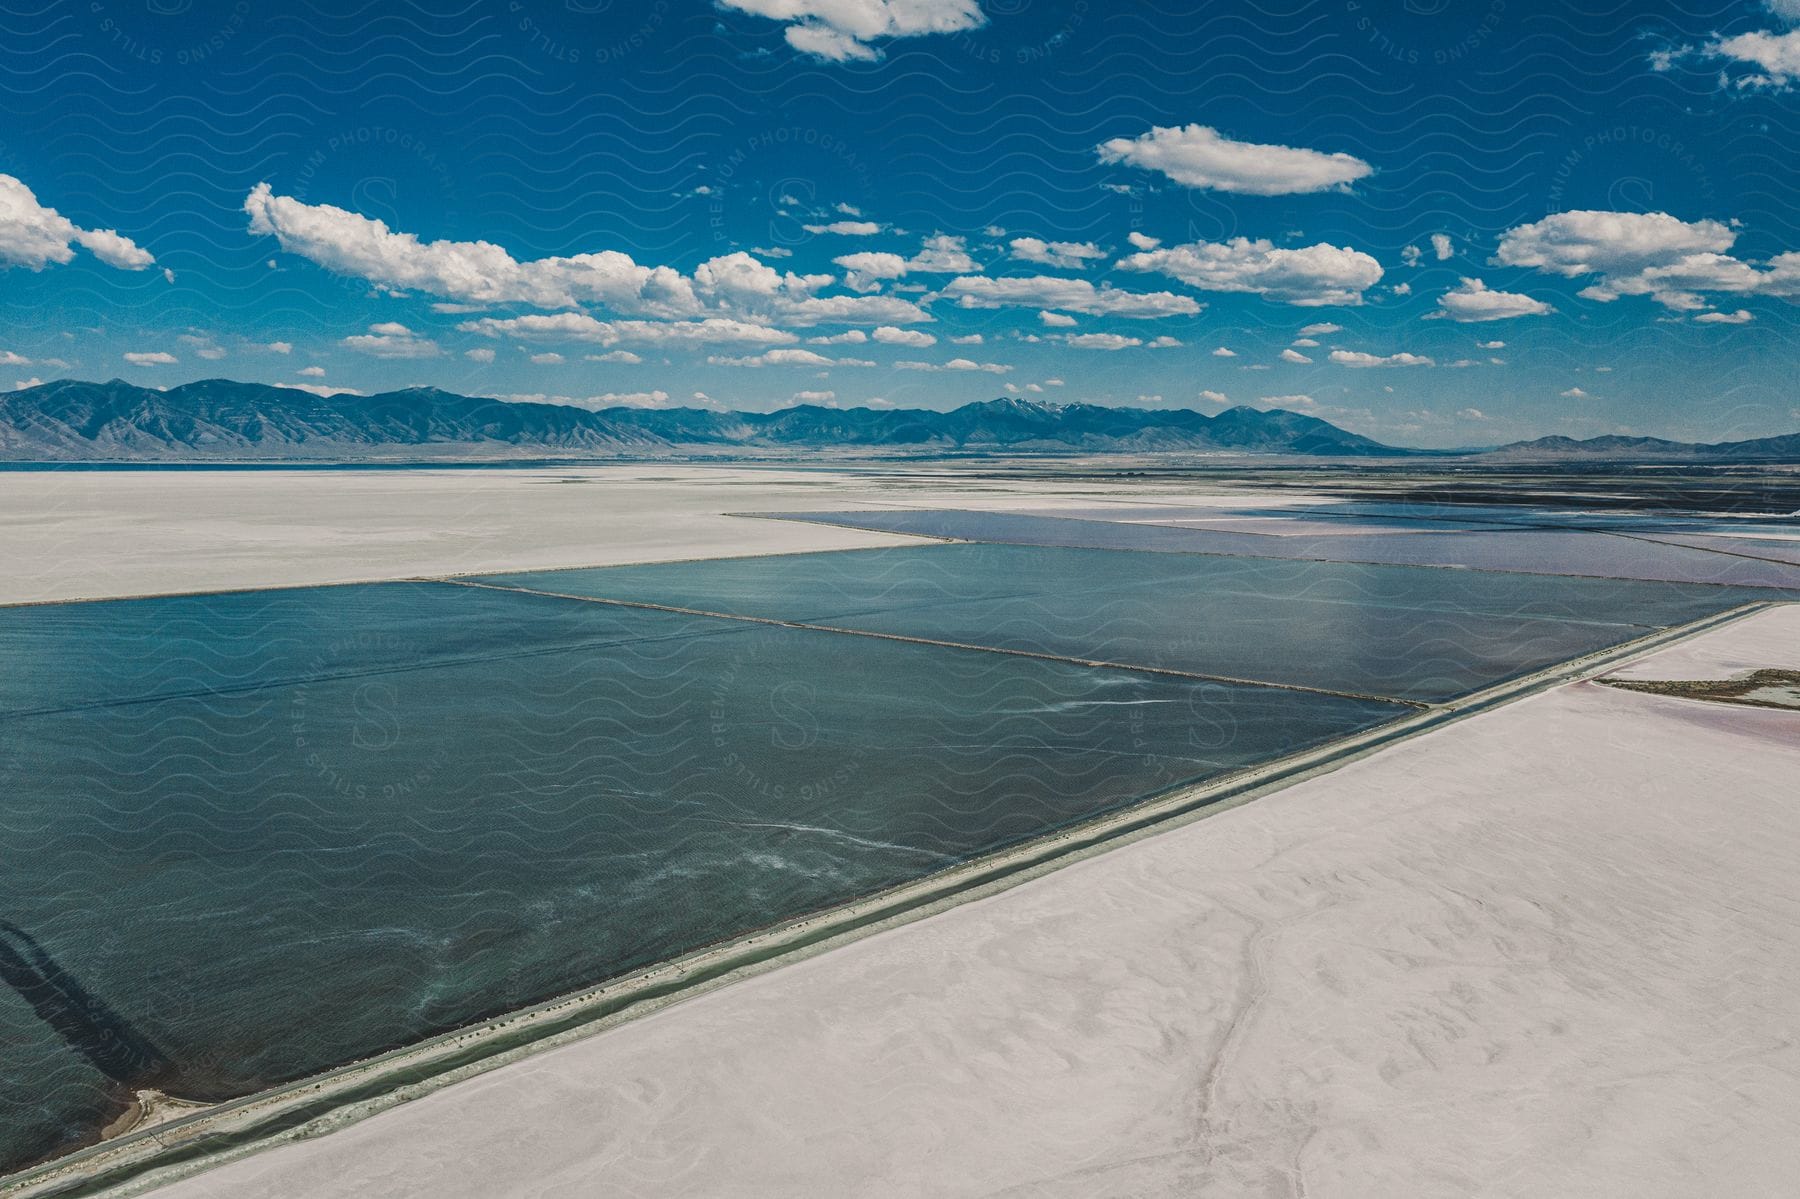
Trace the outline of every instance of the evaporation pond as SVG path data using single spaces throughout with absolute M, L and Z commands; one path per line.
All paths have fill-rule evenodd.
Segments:
M 1405 716 L 1395 704 L 440 583 L 401 583 L 0 609 L 0 812 L 8 848 L 0 904 L 0 1169 L 90 1142 L 136 1086 L 203 1100 L 243 1094 L 600 981 L 782 919 L 845 901 L 1159 793 Z M 1015 563 L 1016 600 L 995 576 L 970 582 L 978 610 L 1034 628 L 1035 594 Z M 717 603 L 724 576 L 664 598 Z M 843 613 L 815 592 L 797 615 Z

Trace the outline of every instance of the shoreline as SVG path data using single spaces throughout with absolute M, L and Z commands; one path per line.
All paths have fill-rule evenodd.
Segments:
M 133 1194 L 285 1141 L 317 1135 L 529 1055 L 615 1027 L 688 998 L 1027 881 L 1094 855 L 1235 807 L 1483 710 L 1607 669 L 1775 607 L 1758 601 L 1592 653 L 1333 742 L 1194 786 L 1183 787 L 903 885 L 705 948 L 639 972 L 297 1081 L 131 1131 L 0 1180 L 0 1196 Z

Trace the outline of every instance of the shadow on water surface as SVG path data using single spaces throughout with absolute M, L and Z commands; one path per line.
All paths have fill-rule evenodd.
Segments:
M 132 1088 L 156 1087 L 175 1071 L 171 1060 L 108 1004 L 90 992 L 56 962 L 27 932 L 8 922 L 0 921 L 0 980 L 11 986 L 71 1048 L 109 1079 Z

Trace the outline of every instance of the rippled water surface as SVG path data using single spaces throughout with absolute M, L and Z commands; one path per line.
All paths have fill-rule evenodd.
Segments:
M 134 1086 L 202 1099 L 241 1094 L 604 979 L 754 927 L 871 892 L 1168 789 L 1396 718 L 1397 705 L 442 584 L 383 585 L 0 610 L 0 792 L 8 857 L 0 899 L 0 1157 L 13 1166 L 88 1140 Z

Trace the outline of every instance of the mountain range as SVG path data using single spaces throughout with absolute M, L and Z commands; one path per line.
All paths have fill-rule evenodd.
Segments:
M 103 383 L 61 380 L 0 394 L 0 461 L 313 461 L 563 457 L 779 456 L 825 451 L 869 455 L 1166 453 L 1251 454 L 1370 459 L 1437 453 L 1389 446 L 1302 413 L 1237 407 L 1216 414 L 1004 399 L 965 405 L 952 411 L 796 406 L 765 414 L 693 408 L 589 408 L 465 396 L 426 387 L 373 395 L 331 394 L 214 378 L 158 390 L 115 380 Z M 1481 452 L 1514 459 L 1615 457 L 1733 461 L 1800 460 L 1800 434 L 1703 446 L 1648 438 L 1540 439 Z

